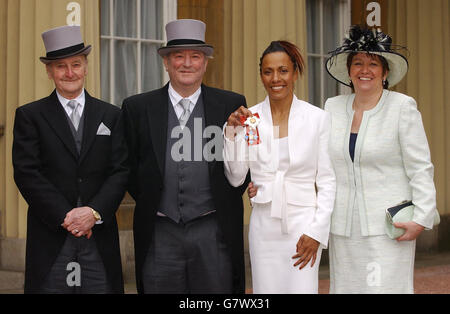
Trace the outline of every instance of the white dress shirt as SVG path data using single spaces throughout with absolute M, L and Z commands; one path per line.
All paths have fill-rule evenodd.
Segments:
M 172 86 L 170 82 L 169 83 L 168 93 L 173 106 L 178 119 L 180 119 L 181 116 L 183 112 L 183 108 L 177 104 L 184 98 L 186 98 L 191 101 L 190 108 L 189 107 L 191 113 L 192 113 L 199 98 L 201 93 L 201 87 L 198 88 L 193 94 L 188 97 L 183 97 L 177 93 L 173 87 Z
M 59 94 L 57 90 L 56 92 L 57 96 L 61 104 L 69 117 L 71 116 L 73 109 L 71 108 L 67 105 L 70 100 L 71 99 L 68 99 Z M 74 109 L 76 109 L 77 109 L 80 115 L 80 117 L 82 116 L 85 104 L 85 94 L 84 89 L 83 89 L 80 95 L 75 98 L 76 101 L 81 105 Z

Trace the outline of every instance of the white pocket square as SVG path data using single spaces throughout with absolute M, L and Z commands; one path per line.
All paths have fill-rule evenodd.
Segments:
M 98 130 L 97 131 L 96 135 L 101 135 L 110 136 L 111 134 L 111 132 L 109 128 L 102 122 L 99 126 Z

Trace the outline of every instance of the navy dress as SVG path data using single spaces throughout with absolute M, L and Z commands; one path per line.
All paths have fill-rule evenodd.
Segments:
M 356 142 L 358 134 L 359 133 L 351 133 L 350 136 L 349 148 L 350 156 L 352 160 L 353 163 L 354 161 L 354 155 Z

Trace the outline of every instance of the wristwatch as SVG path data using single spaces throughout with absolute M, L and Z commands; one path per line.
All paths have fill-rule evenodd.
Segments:
M 101 220 L 101 215 L 95 210 L 91 208 L 92 212 L 93 215 L 96 221 L 97 222 Z

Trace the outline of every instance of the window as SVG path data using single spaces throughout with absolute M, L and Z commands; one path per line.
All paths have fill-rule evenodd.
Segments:
M 326 71 L 325 64 L 330 52 L 342 44 L 345 32 L 349 30 L 351 17 L 350 12 L 351 5 L 349 0 L 307 0 L 307 20 L 308 74 L 309 96 L 309 102 L 322 108 L 327 98 L 335 96 L 339 94 L 347 92 L 347 88 L 333 79 Z
M 156 50 L 166 42 L 164 27 L 166 23 L 176 18 L 176 0 L 101 0 L 101 81 L 102 99 L 117 105 L 121 105 L 124 98 L 139 93 L 159 88 L 168 80 L 162 64 L 162 60 Z

